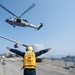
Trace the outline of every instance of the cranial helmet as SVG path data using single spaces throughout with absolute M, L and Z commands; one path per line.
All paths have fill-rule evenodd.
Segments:
M 26 51 L 33 51 L 33 47 L 32 46 L 28 46 L 26 49 Z
M 5 57 L 6 56 L 2 56 L 3 60 Z

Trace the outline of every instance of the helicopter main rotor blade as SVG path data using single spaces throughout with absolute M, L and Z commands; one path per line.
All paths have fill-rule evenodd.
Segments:
M 1 7 L 11 14 L 16 17 L 19 17 L 17 16 L 10 11 L 1 4 L 0 5 Z
M 35 6 L 34 2 L 23 14 L 21 14 L 20 18 L 22 16 Z

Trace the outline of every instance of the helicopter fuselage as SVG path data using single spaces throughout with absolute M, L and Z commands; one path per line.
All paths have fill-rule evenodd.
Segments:
M 23 19 L 14 18 L 11 18 L 4 20 L 11 25 L 16 26 L 21 26 L 22 27 L 29 26 L 29 22 L 27 20 Z

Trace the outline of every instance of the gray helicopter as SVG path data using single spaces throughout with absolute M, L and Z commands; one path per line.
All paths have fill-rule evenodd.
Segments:
M 6 8 L 1 4 L 0 5 L 1 7 L 11 14 L 17 18 L 10 18 L 5 20 L 5 22 L 6 22 L 13 26 L 13 27 L 17 26 L 24 27 L 30 27 L 38 30 L 44 25 L 41 23 L 37 26 L 34 25 L 29 23 L 26 19 L 21 18 L 22 16 L 35 6 L 34 2 L 30 7 L 19 16 L 17 16 Z

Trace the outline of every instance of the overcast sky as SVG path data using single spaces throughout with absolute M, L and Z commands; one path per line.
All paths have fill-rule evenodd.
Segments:
M 3 5 L 12 12 L 16 15 L 19 16 L 31 5 L 33 4 L 31 3 L 35 3 L 36 6 L 25 14 L 25 15 L 22 16 L 22 18 L 27 19 L 31 24 L 38 25 L 40 22 L 44 24 L 44 25 L 40 30 L 36 30 L 32 28 L 20 27 L 15 27 L 15 28 L 9 24 L 5 22 L 6 19 L 11 17 L 15 17 L 3 9 L 1 7 L 0 10 L 0 35 L 3 35 L 4 36 L 12 39 L 23 43 L 28 45 L 37 44 L 42 44 L 46 47 L 45 48 L 51 47 L 53 49 L 47 53 L 48 57 L 50 55 L 75 55 L 75 0 L 0 0 L 0 3 Z M 6 46 L 10 46 L 11 48 L 15 48 L 13 47 L 14 43 L 11 42 L 4 39 L 0 38 L 0 53 L 9 53 L 9 52 L 6 48 Z M 22 51 L 25 51 L 25 48 L 19 45 L 19 48 L 18 49 Z

